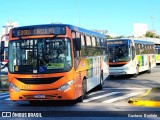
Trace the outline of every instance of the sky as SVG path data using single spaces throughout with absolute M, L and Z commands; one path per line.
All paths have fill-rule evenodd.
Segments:
M 133 23 L 144 23 L 148 24 L 149 30 L 156 29 L 159 35 L 160 33 L 160 0 L 0 0 L 0 31 L 1 33 L 1 28 L 5 25 L 7 21 L 17 21 L 19 26 L 33 25 L 42 24 L 48 24 L 58 22 L 66 24 L 70 24 L 88 29 L 99 29 L 108 30 L 110 34 L 114 34 L 118 36 L 122 35 L 129 36 L 133 36 Z M 154 15 L 154 19 L 150 18 Z

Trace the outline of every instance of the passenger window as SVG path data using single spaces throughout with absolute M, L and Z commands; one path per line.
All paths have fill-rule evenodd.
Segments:
M 95 46 L 100 46 L 100 38 L 97 38 L 96 41 L 97 41 L 97 45 Z
M 96 46 L 96 41 L 95 37 L 92 37 L 92 45 L 95 46 Z
M 92 44 L 91 45 L 91 40 L 90 36 L 86 36 L 86 40 L 87 46 L 91 46 Z
M 81 35 L 81 46 L 85 46 L 85 40 L 83 35 Z

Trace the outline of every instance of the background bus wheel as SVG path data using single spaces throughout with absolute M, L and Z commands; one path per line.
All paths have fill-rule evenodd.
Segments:
M 136 74 L 135 72 L 134 77 L 137 77 L 139 73 L 139 67 L 137 65 L 136 70 Z
M 87 89 L 87 83 L 86 79 L 84 79 L 82 85 L 82 93 L 81 97 L 78 98 L 78 102 L 83 102 L 84 99 L 86 95 Z
M 151 65 L 149 63 L 149 69 L 148 67 L 147 73 L 151 73 Z
M 104 81 L 103 80 L 103 73 L 101 73 L 100 80 L 100 84 L 98 85 L 98 89 L 102 90 L 103 88 Z
M 114 77 L 114 75 L 109 75 L 110 79 L 113 79 Z

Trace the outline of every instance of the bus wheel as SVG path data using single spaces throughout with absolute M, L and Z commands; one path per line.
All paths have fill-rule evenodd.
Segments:
M 110 79 L 114 79 L 114 75 L 109 75 Z
M 136 74 L 135 72 L 134 77 L 137 77 L 139 73 L 139 67 L 137 65 L 136 70 Z
M 82 92 L 82 95 L 78 98 L 78 102 L 83 102 L 84 99 L 86 95 L 87 89 L 87 81 L 88 80 L 84 79 L 82 85 L 82 90 L 81 88 Z
M 148 67 L 147 73 L 151 73 L 151 64 L 149 64 L 149 69 Z
M 101 73 L 100 80 L 100 84 L 98 85 L 98 89 L 102 90 L 103 88 L 104 81 L 103 80 L 103 73 Z

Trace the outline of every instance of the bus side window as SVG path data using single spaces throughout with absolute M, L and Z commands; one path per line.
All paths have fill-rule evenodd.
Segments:
M 75 38 L 73 38 L 74 48 L 74 64 L 75 62 L 74 67 L 76 70 L 80 62 L 80 51 L 82 50 L 78 49 L 80 50 L 76 50 L 76 46 L 79 45 L 79 44 L 76 43 L 80 43 L 81 46 L 81 43 L 82 45 L 80 33 L 76 32 L 75 34 Z M 78 40 L 78 41 L 77 42 L 77 40 Z
M 96 44 L 96 40 L 95 37 L 92 37 L 92 44 L 95 48 Z
M 100 44 L 100 38 L 97 37 L 96 41 L 97 41 L 96 47 L 97 45 L 99 48 Z
M 102 47 L 101 51 L 102 49 L 102 54 L 105 55 L 106 53 L 105 48 L 105 44 L 104 39 L 101 39 L 101 49 Z
M 152 47 L 153 53 L 151 54 L 156 54 L 155 47 L 153 44 Z
M 93 52 L 92 47 L 93 49 L 92 44 L 92 40 L 90 36 L 86 36 L 87 49 L 87 56 L 93 56 Z
M 74 45 L 74 56 L 75 58 L 79 58 L 80 57 L 80 53 L 79 52 L 81 51 L 76 51 L 75 44 L 76 41 L 75 40 L 77 36 L 75 32 L 72 32 L 72 37 Z
M 131 46 L 132 52 L 132 59 L 136 58 L 135 57 L 135 47 L 133 46 Z
M 87 46 L 91 46 L 92 45 L 90 36 L 86 36 L 86 42 Z
M 149 54 L 149 46 L 148 43 L 146 47 L 148 48 L 146 48 L 147 50 L 147 54 Z
M 144 48 L 144 53 L 147 54 L 147 45 L 145 43 Z
M 83 35 L 81 35 L 81 53 L 82 57 L 83 57 L 87 56 L 87 52 L 86 41 L 86 37 Z
M 104 47 L 104 39 L 101 39 L 100 44 L 101 47 Z

